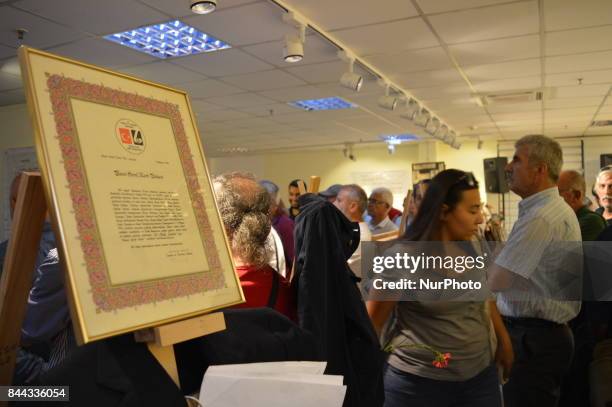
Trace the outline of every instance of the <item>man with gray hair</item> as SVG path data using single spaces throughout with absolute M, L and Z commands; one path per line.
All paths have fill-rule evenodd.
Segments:
M 597 176 L 594 190 L 596 193 L 601 207 L 596 211 L 605 218 L 608 226 L 612 226 L 612 164 L 602 168 Z
M 574 348 L 573 337 L 567 323 L 577 315 L 580 309 L 580 301 L 568 301 L 567 296 L 560 298 L 558 294 L 564 291 L 571 282 L 580 295 L 582 285 L 582 253 L 580 244 L 581 236 L 577 217 L 560 195 L 556 185 L 562 166 L 562 151 L 558 142 L 541 135 L 528 135 L 516 141 L 514 157 L 506 168 L 510 189 L 523 198 L 519 205 L 519 215 L 503 248 L 488 271 L 488 283 L 490 288 L 497 293 L 497 306 L 510 334 L 516 358 L 509 381 L 504 387 L 504 398 L 506 407 L 536 406 L 540 407 L 557 406 L 562 378 L 569 369 Z
M 347 261 L 350 268 L 357 277 L 362 277 L 361 268 L 361 242 L 371 240 L 371 234 L 367 224 L 363 220 L 363 215 L 367 207 L 368 202 L 366 193 L 359 185 L 353 184 L 341 186 L 334 202 L 335 206 L 351 221 L 359 224 L 360 234 L 360 243 L 354 253 Z
M 390 190 L 380 186 L 372 191 L 368 200 L 367 211 L 370 218 L 368 222 L 368 226 L 372 234 L 375 235 L 398 230 L 398 226 L 391 221 L 388 216 L 393 204 L 393 196 Z
M 558 185 L 559 193 L 574 211 L 578 219 L 581 231 L 583 241 L 595 241 L 599 235 L 606 227 L 606 222 L 602 216 L 588 209 L 586 202 L 586 186 L 584 178 L 578 171 L 572 170 L 565 170 L 559 175 Z

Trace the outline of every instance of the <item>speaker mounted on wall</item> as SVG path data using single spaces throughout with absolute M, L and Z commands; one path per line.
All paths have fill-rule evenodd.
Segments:
M 507 164 L 507 157 L 494 157 L 484 159 L 483 161 L 485 180 L 485 186 L 487 193 L 505 193 L 509 192 L 509 189 L 505 173 L 505 168 Z

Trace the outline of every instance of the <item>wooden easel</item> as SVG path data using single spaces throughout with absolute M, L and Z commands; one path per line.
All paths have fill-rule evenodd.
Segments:
M 32 276 L 35 264 L 46 212 L 46 206 L 40 174 L 25 171 L 21 176 L 7 253 L 5 258 L 2 276 L 0 283 L 0 385 L 7 386 L 11 384 L 16 360 L 16 352 L 20 345 L 21 331 L 22 322 L 25 315 L 28 296 L 32 283 Z M 1 401 L 0 405 L 6 405 Z
M 0 386 L 11 385 L 16 359 L 16 352 L 20 345 L 21 329 L 31 286 L 33 273 L 47 208 L 40 173 L 24 172 L 20 180 L 17 202 L 11 230 L 11 235 L 0 282 Z M 179 388 L 180 386 L 173 345 L 185 341 L 224 330 L 226 327 L 223 313 L 217 312 L 134 332 L 136 342 L 147 342 L 148 348 Z M 5 402 L 0 402 L 0 406 L 4 406 Z

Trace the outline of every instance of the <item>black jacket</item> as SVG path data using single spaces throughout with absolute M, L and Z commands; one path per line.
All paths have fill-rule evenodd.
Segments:
M 382 375 L 383 357 L 377 337 L 369 319 L 363 300 L 356 284 L 358 280 L 347 265 L 347 260 L 357 248 L 360 238 L 358 224 L 351 222 L 332 204 L 312 193 L 299 197 L 301 211 L 296 220 L 294 231 L 296 246 L 296 267 L 293 282 L 297 291 L 298 320 L 301 327 L 314 334 L 318 344 L 319 359 L 327 361 L 326 373 L 343 375 L 347 390 L 344 407 L 375 407 L 383 405 L 384 397 Z
M 134 342 L 132 333 L 98 341 L 79 347 L 69 355 L 61 365 L 42 376 L 39 385 L 70 385 L 70 403 L 56 403 L 60 406 L 116 407 L 187 406 L 182 394 L 190 394 L 199 391 L 205 371 L 209 365 L 296 360 L 316 360 L 316 350 L 313 337 L 283 315 L 270 308 L 255 308 L 251 309 L 232 309 L 224 311 L 226 330 L 178 344 L 174 346 L 181 389 L 176 386 L 144 344 Z

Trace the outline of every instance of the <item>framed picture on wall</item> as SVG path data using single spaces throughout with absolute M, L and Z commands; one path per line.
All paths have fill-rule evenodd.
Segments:
M 413 185 L 423 180 L 433 178 L 437 174 L 445 169 L 445 162 L 426 162 L 424 163 L 418 163 L 412 164 L 412 175 Z
M 185 92 L 22 46 L 19 52 L 29 112 L 35 132 L 35 145 L 50 213 L 56 228 L 60 261 L 67 271 L 66 286 L 77 340 L 82 343 L 186 318 L 243 302 L 244 298 L 233 264 L 228 244 L 216 204 L 204 155 L 188 96 Z

